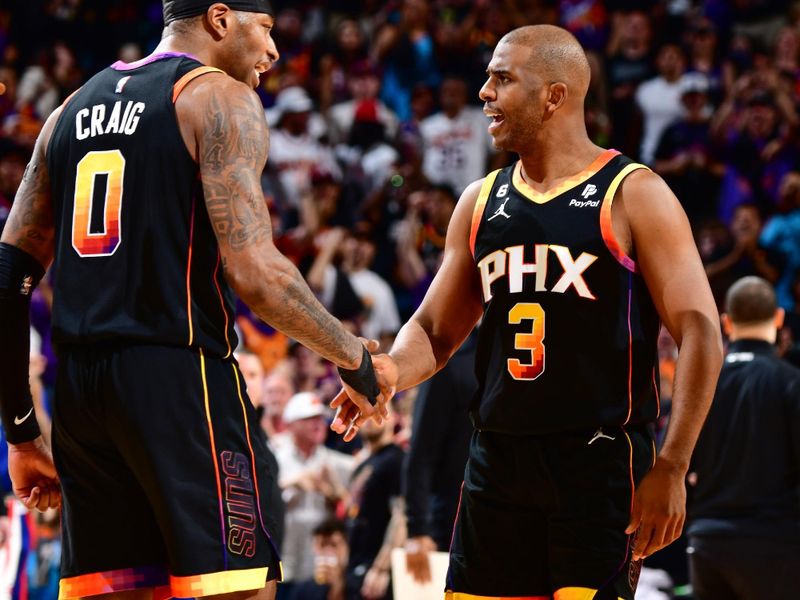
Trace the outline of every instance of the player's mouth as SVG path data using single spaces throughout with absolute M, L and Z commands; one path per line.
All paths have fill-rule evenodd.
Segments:
M 492 134 L 504 123 L 505 119 L 504 115 L 500 112 L 484 108 L 484 114 L 490 118 L 490 123 L 488 129 L 489 133 Z

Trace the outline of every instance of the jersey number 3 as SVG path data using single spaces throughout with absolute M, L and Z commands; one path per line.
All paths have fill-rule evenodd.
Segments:
M 77 165 L 72 226 L 72 244 L 77 253 L 82 257 L 112 256 L 121 243 L 120 219 L 125 165 L 125 159 L 119 150 L 109 151 L 92 151 L 86 154 Z M 102 197 L 102 230 L 98 223 L 92 231 L 94 209 L 92 204 Z M 105 190 L 97 189 L 98 184 L 105 183 Z
M 527 320 L 531 321 L 531 327 L 529 332 L 515 333 L 515 350 L 530 351 L 530 362 L 523 362 L 516 358 L 507 358 L 507 368 L 512 377 L 516 380 L 530 381 L 536 379 L 543 373 L 545 366 L 545 357 L 543 340 L 545 336 L 545 313 L 540 303 L 517 303 L 509 312 L 508 322 L 512 325 L 517 325 Z

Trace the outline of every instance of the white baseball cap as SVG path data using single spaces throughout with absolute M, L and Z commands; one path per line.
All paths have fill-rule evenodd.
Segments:
M 312 417 L 323 416 L 326 412 L 326 407 L 318 395 L 312 392 L 301 392 L 291 397 L 284 410 L 282 417 L 284 423 L 288 424 L 300 420 Z

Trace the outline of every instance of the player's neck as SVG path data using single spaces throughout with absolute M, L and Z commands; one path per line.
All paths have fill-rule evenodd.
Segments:
M 551 188 L 562 180 L 576 175 L 588 167 L 604 149 L 596 145 L 585 135 L 581 135 L 574 138 L 568 136 L 550 140 L 546 139 L 537 144 L 535 150 L 529 153 L 520 152 L 520 158 L 522 165 L 522 175 L 525 181 L 535 189 L 545 191 Z
M 212 66 L 217 66 L 213 58 L 213 53 L 209 47 L 207 40 L 201 40 L 190 34 L 172 34 L 162 39 L 153 52 L 153 54 L 168 52 L 184 53 L 192 55 L 205 65 Z

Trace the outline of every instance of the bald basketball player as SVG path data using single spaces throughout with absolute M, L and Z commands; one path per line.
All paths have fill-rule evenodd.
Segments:
M 234 330 L 234 291 L 262 318 L 343 368 L 344 378 L 373 397 L 377 386 L 369 355 L 358 339 L 322 308 L 295 267 L 273 246 L 269 216 L 259 181 L 269 150 L 264 110 L 253 89 L 279 55 L 271 38 L 274 12 L 266 0 L 232 0 L 226 4 L 204 0 L 163 0 L 165 31 L 155 54 L 131 64 L 118 62 L 97 74 L 45 122 L 0 242 L 0 408 L 10 447 L 8 464 L 16 495 L 31 509 L 62 505 L 63 543 L 60 600 L 100 595 L 116 598 L 213 597 L 225 600 L 272 599 L 282 569 L 270 536 L 280 511 L 270 500 L 280 498 L 257 420 L 232 350 L 238 344 Z M 59 354 L 53 429 L 53 462 L 36 425 L 27 379 L 30 293 L 55 257 L 53 335 Z M 377 410 L 365 401 L 366 414 Z
M 488 78 L 480 92 L 496 148 L 518 153 L 520 160 L 470 185 L 461 197 L 450 224 L 443 264 L 418 311 L 400 332 L 390 354 L 373 357 L 381 385 L 389 392 L 414 386 L 442 368 L 482 315 L 476 362 L 479 387 L 471 411 L 475 426 L 450 553 L 447 598 L 633 599 L 641 560 L 680 536 L 685 514 L 685 478 L 690 456 L 711 401 L 722 358 L 718 316 L 685 214 L 671 191 L 657 175 L 614 150 L 600 149 L 588 139 L 584 122 L 584 100 L 589 82 L 589 68 L 583 49 L 567 31 L 549 25 L 515 29 L 500 40 L 487 69 Z M 662 321 L 680 346 L 670 426 L 663 446 L 657 456 L 650 427 L 659 412 L 656 340 Z M 344 391 L 332 402 L 339 410 L 333 429 L 342 432 L 358 410 Z

